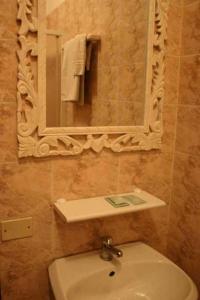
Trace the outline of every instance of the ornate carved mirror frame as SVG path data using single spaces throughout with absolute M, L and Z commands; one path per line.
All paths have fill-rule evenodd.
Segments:
M 17 118 L 18 127 L 17 128 L 19 148 L 18 153 L 19 157 L 25 157 L 29 156 L 40 157 L 44 157 L 52 155 L 77 155 L 88 149 L 99 152 L 104 148 L 110 149 L 115 152 L 158 149 L 161 147 L 161 139 L 163 130 L 162 125 L 162 113 L 164 96 L 165 70 L 165 53 L 167 34 L 167 18 L 168 0 L 150 0 L 149 30 L 148 35 L 148 53 L 146 79 L 147 84 L 144 122 L 143 126 L 90 127 L 78 128 L 73 127 L 57 128 L 46 128 L 46 118 L 44 114 L 46 100 L 42 92 L 45 86 L 44 71 L 44 54 L 41 41 L 45 41 L 42 32 L 44 28 L 44 17 L 45 0 L 18 0 L 18 14 L 17 18 L 19 25 L 18 39 L 20 47 L 17 53 L 19 63 L 18 68 L 17 101 L 18 101 Z

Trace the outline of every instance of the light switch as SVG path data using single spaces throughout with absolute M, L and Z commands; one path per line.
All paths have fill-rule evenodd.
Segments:
M 14 239 L 18 239 L 32 236 L 32 217 L 26 217 L 28 218 L 24 218 L 9 220 L 1 221 L 1 231 L 2 241 L 5 241 Z

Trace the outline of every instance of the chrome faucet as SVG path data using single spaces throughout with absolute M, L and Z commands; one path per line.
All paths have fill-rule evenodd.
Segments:
M 114 255 L 119 258 L 123 256 L 123 251 L 113 246 L 113 241 L 111 237 L 103 237 L 102 240 L 102 247 L 100 255 L 101 258 L 106 261 L 110 261 L 112 260 Z

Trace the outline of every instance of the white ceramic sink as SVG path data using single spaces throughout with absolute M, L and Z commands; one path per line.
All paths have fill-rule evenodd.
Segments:
M 122 258 L 114 260 L 110 262 L 103 261 L 99 256 L 98 251 L 64 258 L 56 260 L 50 265 L 49 270 L 50 279 L 56 300 L 198 300 L 197 290 L 191 279 L 177 266 L 165 257 L 150 247 L 142 243 L 132 243 L 127 245 L 117 246 L 122 250 L 124 254 Z

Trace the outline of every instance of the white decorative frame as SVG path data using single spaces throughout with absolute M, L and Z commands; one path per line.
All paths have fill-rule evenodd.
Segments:
M 163 130 L 162 125 L 162 113 L 164 96 L 165 66 L 165 52 L 167 36 L 167 20 L 168 0 L 150 0 L 150 11 L 148 39 L 147 80 L 145 116 L 144 126 L 103 127 L 67 128 L 45 128 L 46 118 L 40 111 L 45 109 L 45 99 L 40 97 L 40 91 L 44 91 L 44 65 L 42 59 L 39 55 L 43 50 L 39 41 L 43 40 L 42 29 L 44 25 L 44 0 L 36 0 L 38 5 L 34 4 L 34 0 L 18 0 L 18 14 L 17 18 L 20 22 L 18 37 L 20 48 L 17 52 L 19 62 L 18 69 L 18 77 L 17 92 L 18 108 L 17 112 L 19 152 L 18 153 L 19 157 L 25 157 L 29 156 L 42 157 L 53 155 L 77 155 L 88 149 L 91 149 L 96 152 L 100 152 L 104 147 L 116 152 L 158 149 L 161 147 L 161 139 Z M 38 71 L 38 77 L 34 76 Z M 41 8 L 37 12 L 37 7 Z

